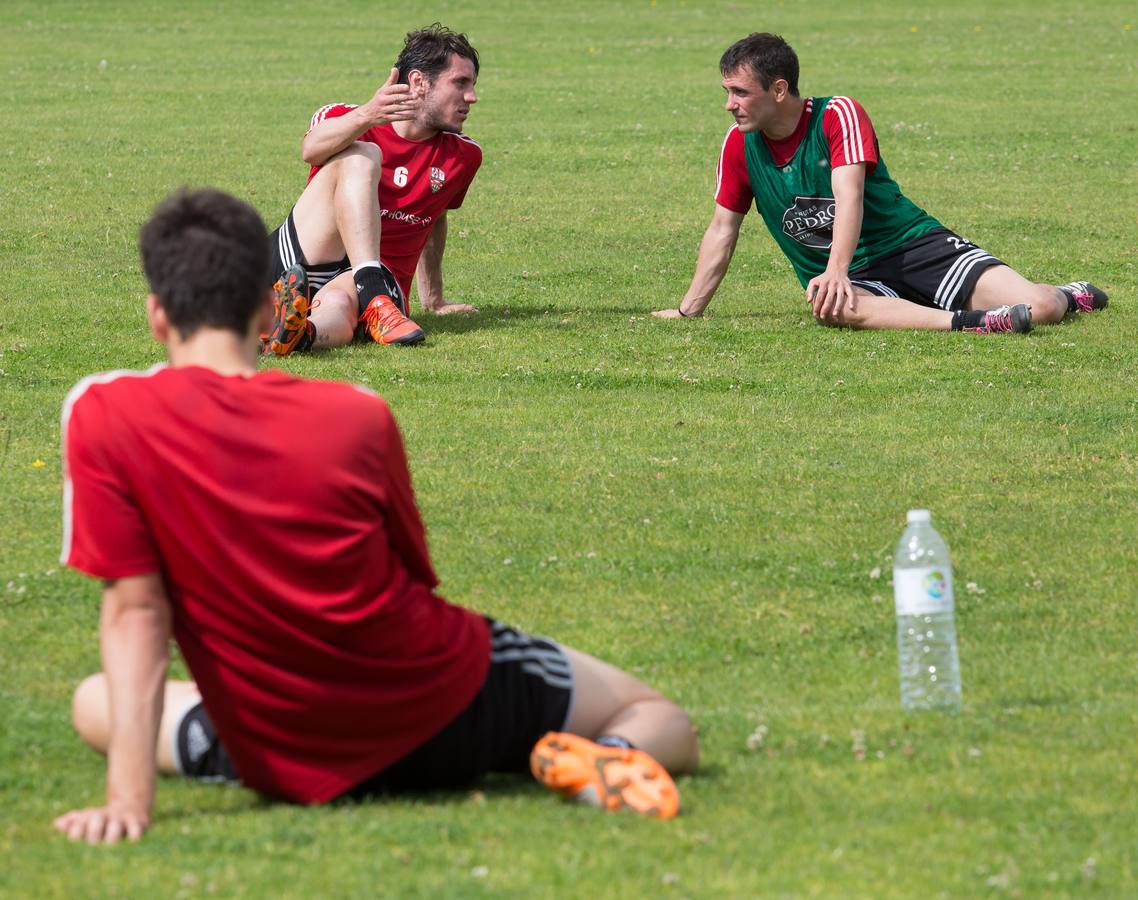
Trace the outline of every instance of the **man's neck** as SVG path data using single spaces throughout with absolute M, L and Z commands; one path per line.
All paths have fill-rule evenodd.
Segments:
M 762 134 L 770 140 L 775 141 L 783 140 L 789 137 L 795 132 L 805 104 L 804 97 L 789 96 L 779 105 L 774 122 L 771 126 L 762 130 Z
M 257 335 L 242 336 L 227 329 L 203 327 L 184 341 L 175 332 L 166 343 L 169 365 L 174 368 L 192 366 L 203 367 L 225 376 L 251 376 L 257 372 Z
M 412 120 L 410 121 L 397 121 L 391 124 L 393 128 L 399 136 L 409 141 L 420 142 L 429 140 L 439 133 L 438 129 L 429 127 Z

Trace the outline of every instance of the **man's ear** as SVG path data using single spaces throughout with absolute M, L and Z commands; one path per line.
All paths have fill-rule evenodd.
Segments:
M 156 294 L 149 293 L 146 299 L 147 315 L 150 332 L 153 338 L 160 343 L 164 344 L 168 343 L 171 327 L 166 312 L 160 303 Z
M 784 79 L 776 79 L 771 86 L 771 91 L 776 102 L 783 102 L 789 95 L 789 83 Z
M 421 95 L 425 93 L 429 86 L 430 82 L 422 71 L 417 69 L 412 69 L 408 74 L 408 84 L 413 95 Z

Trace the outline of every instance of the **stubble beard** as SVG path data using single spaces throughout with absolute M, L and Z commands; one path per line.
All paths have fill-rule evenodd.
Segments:
M 461 120 L 457 125 L 453 125 L 444 118 L 436 103 L 425 101 L 421 112 L 420 121 L 422 126 L 432 130 L 451 133 L 461 133 L 463 126 Z

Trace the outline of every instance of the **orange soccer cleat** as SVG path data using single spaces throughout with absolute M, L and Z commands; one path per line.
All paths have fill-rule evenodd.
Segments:
M 364 311 L 360 320 L 373 340 L 379 343 L 409 345 L 418 344 L 426 338 L 424 332 L 415 322 L 404 316 L 390 297 L 381 294 L 372 299 Z
M 550 732 L 537 742 L 530 756 L 531 769 L 536 779 L 563 796 L 611 811 L 630 809 L 640 814 L 662 818 L 674 817 L 680 808 L 679 794 L 672 779 L 661 764 L 643 751 L 603 746 L 573 734 Z
M 309 329 L 307 317 L 312 307 L 309 300 L 306 273 L 302 266 L 295 265 L 284 271 L 274 286 L 275 296 L 273 310 L 273 320 L 270 332 L 261 335 L 260 350 L 262 354 L 270 353 L 280 356 L 288 355 L 295 349 Z

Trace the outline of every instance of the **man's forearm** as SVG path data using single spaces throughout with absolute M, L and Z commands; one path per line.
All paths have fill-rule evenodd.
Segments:
M 737 242 L 738 230 L 718 227 L 713 224 L 706 232 L 701 244 L 693 279 L 679 306 L 681 314 L 688 317 L 700 315 L 710 302 L 727 271 Z
M 156 748 L 163 705 L 164 685 L 168 663 L 169 609 L 108 603 L 105 599 L 99 638 L 109 691 L 111 729 L 108 751 L 107 807 L 128 810 L 148 819 L 153 804 L 156 773 Z
M 416 271 L 417 286 L 421 305 L 428 310 L 435 310 L 442 306 L 444 302 L 442 263 L 447 238 L 447 219 L 445 214 L 433 224 L 431 234 L 423 248 Z
M 856 251 L 863 220 L 864 192 L 864 164 L 857 166 L 843 167 L 835 171 L 833 182 L 836 206 L 832 241 L 827 268 L 832 272 L 846 274 Z
M 834 272 L 847 273 L 858 243 L 863 216 L 861 198 L 855 199 L 845 198 L 837 200 L 832 243 L 827 268 Z
M 302 142 L 302 159 L 310 165 L 321 166 L 333 156 L 348 147 L 359 138 L 373 125 L 363 107 L 358 107 L 340 116 L 327 119 L 306 134 Z

